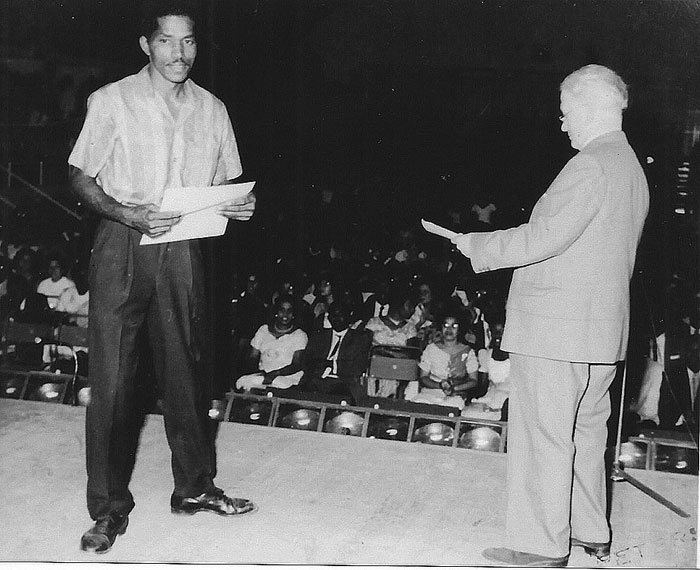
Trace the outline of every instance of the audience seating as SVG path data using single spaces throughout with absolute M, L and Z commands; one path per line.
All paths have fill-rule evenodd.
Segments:
M 402 399 L 407 383 L 413 381 L 419 381 L 419 363 L 422 351 L 416 347 L 406 347 L 386 345 L 376 345 L 371 348 L 370 353 L 368 369 L 364 379 L 366 385 L 374 379 L 396 380 L 400 383 L 397 393 L 397 399 Z

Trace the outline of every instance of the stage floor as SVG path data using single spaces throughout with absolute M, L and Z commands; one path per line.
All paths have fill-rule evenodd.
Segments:
M 484 548 L 503 544 L 506 455 L 486 452 L 229 423 L 221 423 L 217 441 L 219 474 L 216 483 L 231 495 L 249 497 L 259 504 L 258 513 L 231 519 L 203 514 L 186 517 L 173 516 L 168 508 L 171 489 L 170 458 L 161 416 L 149 416 L 142 437 L 131 488 L 137 502 L 127 532 L 106 555 L 90 555 L 79 551 L 80 536 L 91 524 L 85 506 L 84 409 L 62 405 L 0 399 L 0 479 L 4 493 L 0 506 L 0 561 L 158 562 L 254 564 L 312 564 L 484 566 L 489 563 L 479 554 Z M 683 519 L 627 483 L 614 483 L 612 508 L 613 554 L 607 567 L 696 567 L 698 480 L 695 476 L 633 470 L 629 473 L 694 516 Z M 603 565 L 574 548 L 568 566 L 591 567 Z

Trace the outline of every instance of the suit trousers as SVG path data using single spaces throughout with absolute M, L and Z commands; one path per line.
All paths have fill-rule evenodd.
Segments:
M 604 459 L 607 434 L 607 422 L 611 409 L 608 391 L 615 376 L 616 365 L 564 362 L 512 353 L 511 358 L 511 385 L 508 422 L 506 539 L 508 548 L 550 557 L 568 556 L 570 536 L 584 541 L 605 542 L 610 541 L 610 530 L 606 515 L 606 481 Z
M 208 413 L 211 397 L 211 380 L 203 368 L 203 350 L 206 318 L 202 260 L 198 242 L 183 241 L 166 244 L 140 245 L 141 233 L 121 224 L 103 220 L 97 230 L 90 265 L 89 371 L 91 399 L 86 412 L 87 505 L 93 520 L 110 512 L 128 513 L 135 506 L 129 487 L 138 439 L 137 404 L 134 397 L 135 380 L 138 358 L 137 333 L 146 322 L 153 355 L 154 369 L 161 394 L 166 435 L 171 451 L 175 495 L 194 496 L 214 489 L 213 479 L 215 468 L 213 433 Z

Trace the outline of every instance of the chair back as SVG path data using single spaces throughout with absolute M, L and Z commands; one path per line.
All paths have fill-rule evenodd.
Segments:
M 416 381 L 419 377 L 419 369 L 418 364 L 421 354 L 420 348 L 410 347 L 400 347 L 385 345 L 377 345 L 372 347 L 370 354 L 370 361 L 368 369 L 368 375 L 377 378 L 404 381 Z
M 63 344 L 73 347 L 88 347 L 88 329 L 85 327 L 66 325 L 62 325 L 59 330 L 58 339 L 62 345 Z
M 23 343 L 32 343 L 41 344 L 50 342 L 55 340 L 55 329 L 52 325 L 45 323 L 30 323 L 18 322 L 8 319 L 5 323 L 3 331 L 3 341 L 8 344 Z

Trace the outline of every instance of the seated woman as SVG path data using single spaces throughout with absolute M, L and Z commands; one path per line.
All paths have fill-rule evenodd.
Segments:
M 298 384 L 303 374 L 302 369 L 302 357 L 308 341 L 307 334 L 296 325 L 293 298 L 287 295 L 280 295 L 276 300 L 274 306 L 274 316 L 272 323 L 262 325 L 257 331 L 251 342 L 251 352 L 249 356 L 249 362 L 261 371 L 241 376 L 236 382 L 236 388 L 240 390 L 249 391 L 253 388 L 263 388 L 268 386 L 285 389 Z
M 428 344 L 423 352 L 419 366 L 421 371 L 420 384 L 420 389 L 417 393 L 415 384 L 407 388 L 405 398 L 414 402 L 456 407 L 462 410 L 465 405 L 465 399 L 469 398 L 468 392 L 477 386 L 478 380 L 477 376 L 479 366 L 477 356 L 469 346 L 459 341 L 459 322 L 455 315 L 447 315 L 440 321 L 441 339 L 437 342 Z
M 414 312 L 416 304 L 408 291 L 397 290 L 390 293 L 389 298 L 389 306 L 386 316 L 373 317 L 368 320 L 365 328 L 373 333 L 373 345 L 410 346 L 417 346 L 418 334 L 415 323 L 410 319 Z
M 425 278 L 417 282 L 418 303 L 410 320 L 415 324 L 421 342 L 419 347 L 424 348 L 430 343 L 435 342 L 439 339 L 440 332 L 440 324 L 438 321 L 437 315 L 443 314 L 445 310 L 445 303 L 441 300 L 441 296 L 437 294 L 437 288 L 427 279 Z
M 364 327 L 372 333 L 372 346 L 385 345 L 396 347 L 419 346 L 420 341 L 415 324 L 410 319 L 415 309 L 415 302 L 408 291 L 396 290 L 389 294 L 389 307 L 386 316 L 372 317 Z M 379 378 L 376 382 L 372 381 L 368 383 L 368 394 L 372 396 L 385 397 L 395 397 L 400 383 L 396 380 Z M 396 356 L 390 350 L 385 356 Z M 383 354 L 374 350 L 372 354 Z

